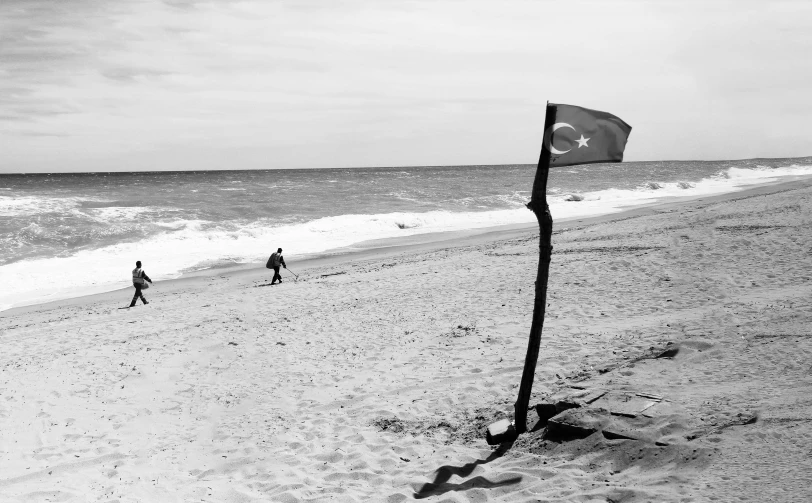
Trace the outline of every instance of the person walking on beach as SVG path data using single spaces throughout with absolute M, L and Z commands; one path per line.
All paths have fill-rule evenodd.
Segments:
M 273 253 L 268 260 L 266 267 L 274 269 L 274 275 L 272 279 L 271 286 L 278 280 L 281 284 L 282 280 L 280 273 L 280 265 L 287 269 L 284 259 L 282 255 L 282 248 L 278 248 L 277 252 Z
M 139 297 L 145 306 L 148 302 L 142 294 L 142 289 L 148 287 L 145 282 L 153 283 L 152 282 L 143 269 L 141 261 L 136 261 L 136 268 L 132 272 L 132 279 L 135 290 L 135 294 L 129 307 L 134 307 Z

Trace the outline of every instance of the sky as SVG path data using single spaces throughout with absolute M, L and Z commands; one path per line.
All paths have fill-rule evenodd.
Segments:
M 536 163 L 540 152 L 546 101 L 571 104 L 614 113 L 633 127 L 624 160 L 728 159 L 812 156 L 812 2 L 805 0 L 668 1 L 420 0 L 244 0 L 0 0 L 0 173 L 308 168 Z

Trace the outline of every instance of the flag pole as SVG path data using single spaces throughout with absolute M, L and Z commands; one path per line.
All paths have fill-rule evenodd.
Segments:
M 546 149 L 542 140 L 542 147 L 530 201 L 527 206 L 536 216 L 539 223 L 540 234 L 539 249 L 539 259 L 537 277 L 535 284 L 535 299 L 527 352 L 517 400 L 514 409 L 514 422 L 517 435 L 527 431 L 527 414 L 537 361 L 546 308 L 547 289 L 552 248 L 551 241 L 553 221 L 546 198 L 546 193 L 550 162 L 550 151 Z M 547 102 L 544 129 L 545 133 L 555 122 L 556 109 Z

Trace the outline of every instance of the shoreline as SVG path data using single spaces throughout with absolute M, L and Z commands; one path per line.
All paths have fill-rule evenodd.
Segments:
M 339 263 L 384 258 L 407 252 L 429 252 L 441 249 L 511 239 L 537 231 L 537 223 L 527 224 L 515 224 L 466 230 L 431 233 L 361 242 L 298 261 L 293 269 L 299 272 L 318 267 L 329 266 Z M 812 186 L 812 176 L 799 176 L 765 183 L 724 194 L 696 196 L 681 198 L 666 197 L 660 200 L 597 216 L 564 218 L 559 220 L 554 219 L 554 232 L 578 226 L 609 222 L 667 211 L 675 211 L 692 204 L 721 202 L 791 190 L 800 186 Z M 195 271 L 176 278 L 158 282 L 160 290 L 169 292 L 195 285 L 199 286 L 209 278 L 222 277 L 249 280 L 264 277 L 268 270 L 261 264 L 252 263 Z M 37 311 L 44 311 L 69 306 L 77 306 L 89 303 L 110 301 L 121 298 L 125 304 L 130 298 L 126 292 L 132 292 L 132 286 L 83 295 L 16 306 L 0 311 L 0 319 Z

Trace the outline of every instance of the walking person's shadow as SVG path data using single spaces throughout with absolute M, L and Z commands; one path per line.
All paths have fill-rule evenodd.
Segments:
M 445 465 L 437 469 L 434 481 L 425 484 L 412 496 L 416 499 L 421 499 L 454 491 L 463 491 L 475 488 L 487 489 L 520 483 L 522 477 L 514 477 L 496 482 L 481 476 L 477 476 L 457 484 L 447 482 L 454 474 L 462 478 L 471 474 L 477 466 L 488 463 L 504 455 L 513 445 L 513 441 L 502 444 L 487 457 L 458 467 Z

